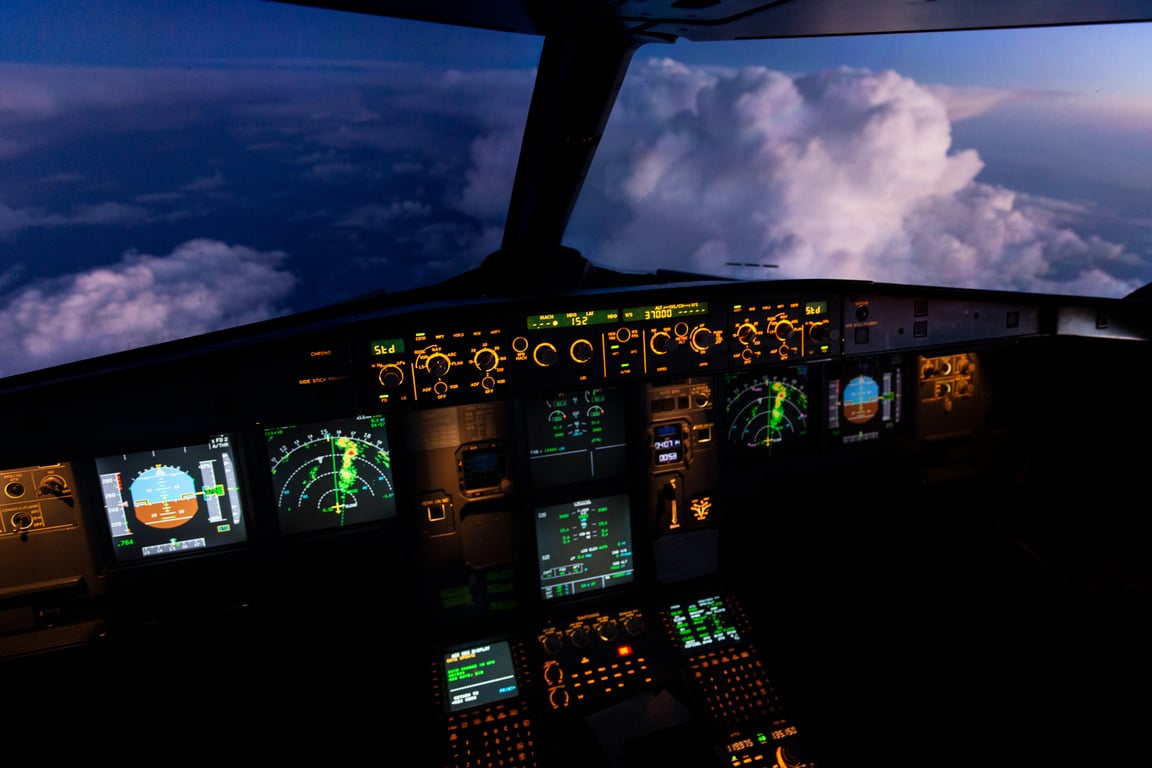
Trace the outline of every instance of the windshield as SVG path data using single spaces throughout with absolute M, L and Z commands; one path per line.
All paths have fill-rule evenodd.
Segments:
M 7 4 L 0 51 L 0 376 L 305 311 L 371 294 L 434 284 L 475 266 L 500 246 L 542 38 L 270 3 L 226 0 L 198 3 L 19 1 Z M 564 239 L 595 264 L 623 271 L 665 269 L 747 279 L 821 277 L 1120 297 L 1152 279 L 1152 177 L 1152 110 L 1145 73 L 1152 25 L 1108 25 L 1033 30 L 644 46 L 637 52 Z
M 925 285 L 1121 297 L 1152 279 L 1152 86 L 1147 76 L 1152 23 L 982 31 L 647 46 L 635 58 L 569 231 L 572 245 L 619 269 L 664 268 L 747 279 L 843 278 Z

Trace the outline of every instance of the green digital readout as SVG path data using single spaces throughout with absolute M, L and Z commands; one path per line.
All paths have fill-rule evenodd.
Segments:
M 624 308 L 623 313 L 624 322 L 669 319 L 707 314 L 708 310 L 708 302 L 684 302 L 680 303 Z
M 403 353 L 405 350 L 404 339 L 385 339 L 383 340 L 375 340 L 371 342 L 371 355 L 376 356 L 387 355 Z
M 572 312 L 535 315 L 527 317 L 527 328 L 531 330 L 576 327 L 609 323 L 616 323 L 619 319 L 619 311 L 615 309 L 602 309 Z

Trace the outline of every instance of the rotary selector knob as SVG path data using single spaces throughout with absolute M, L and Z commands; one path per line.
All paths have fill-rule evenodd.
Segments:
M 560 687 L 554 689 L 549 692 L 549 701 L 554 709 L 560 709 L 566 707 L 569 702 L 569 694 L 565 688 Z
M 609 619 L 602 621 L 596 628 L 597 634 L 604 642 L 611 642 L 618 636 L 619 628 L 615 621 Z
M 386 388 L 392 389 L 402 385 L 404 378 L 404 373 L 402 368 L 394 364 L 387 364 L 381 368 L 378 377 L 380 384 Z
M 703 353 L 712 346 L 715 340 L 714 333 L 706 327 L 700 326 L 692 331 L 690 339 L 690 344 L 695 351 Z
M 813 341 L 820 342 L 828 340 L 831 335 L 831 325 L 829 321 L 825 320 L 811 326 L 809 330 L 809 336 Z
M 589 646 L 591 641 L 591 637 L 590 633 L 586 627 L 578 627 L 572 631 L 570 638 L 573 646 L 577 648 L 585 648 Z
M 667 354 L 672 347 L 673 343 L 672 337 L 665 331 L 657 331 L 651 336 L 650 347 L 653 352 L 658 355 Z
M 736 337 L 739 342 L 745 345 L 750 345 L 755 342 L 758 336 L 758 332 L 754 323 L 743 323 L 736 329 Z
M 590 361 L 594 355 L 594 347 L 587 339 L 578 339 L 572 343 L 570 350 L 570 355 L 575 362 L 580 363 L 585 363 Z
M 790 320 L 783 320 L 778 322 L 775 329 L 775 335 L 778 340 L 783 341 L 787 341 L 793 333 L 794 328 Z
M 560 652 L 563 648 L 563 637 L 559 632 L 549 631 L 542 639 L 542 646 L 547 653 L 556 654 Z
M 543 367 L 548 367 L 555 364 L 558 359 L 558 354 L 555 346 L 548 342 L 544 342 L 537 345 L 533 352 L 533 360 L 539 365 Z
M 631 616 L 625 621 L 624 628 L 628 635 L 635 637 L 641 635 L 645 630 L 645 624 L 642 616 Z
M 451 360 L 445 353 L 437 352 L 428 356 L 424 363 L 424 368 L 433 376 L 439 378 L 447 374 L 451 366 Z
M 479 371 L 486 372 L 494 370 L 499 365 L 499 358 L 496 352 L 488 347 L 477 350 L 473 357 L 473 363 Z

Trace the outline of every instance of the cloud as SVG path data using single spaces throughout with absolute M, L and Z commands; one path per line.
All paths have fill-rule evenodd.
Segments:
M 898 73 L 843 68 L 795 77 L 757 66 L 742 69 L 692 68 L 667 59 L 646 61 L 622 93 L 585 189 L 592 203 L 576 211 L 570 231 L 593 260 L 627 270 L 644 271 L 653 264 L 698 273 L 746 278 L 838 278 L 1063 293 L 1108 289 L 1108 295 L 1124 295 L 1140 282 L 1109 276 L 1131 271 L 1133 256 L 1117 245 L 1075 234 L 1047 209 L 1009 191 L 977 181 L 984 163 L 974 150 L 954 151 L 951 140 L 951 115 L 974 115 L 979 99 L 970 98 L 964 108 Z M 773 269 L 749 268 L 745 264 L 772 264 Z M 996 99 L 984 94 L 985 107 Z
M 206 239 L 187 240 L 163 257 L 129 251 L 116 264 L 26 286 L 0 306 L 0 357 L 7 362 L 0 370 L 2 376 L 264 320 L 282 313 L 280 307 L 297 280 L 283 268 L 287 255 L 280 251 L 266 252 Z
M 60 227 L 113 225 L 130 226 L 147 222 L 151 217 L 145 209 L 112 201 L 80 206 L 69 214 L 54 213 L 35 208 L 13 208 L 0 202 L 0 235 L 9 234 L 27 229 L 40 228 L 47 229 Z

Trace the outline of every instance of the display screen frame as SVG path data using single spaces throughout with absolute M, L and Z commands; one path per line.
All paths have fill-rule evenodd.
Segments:
M 525 410 L 528 462 L 534 488 L 542 489 L 581 485 L 590 482 L 619 479 L 626 476 L 629 464 L 625 394 L 621 388 L 586 387 L 563 391 L 528 400 Z
M 280 533 L 286 535 L 304 534 L 373 524 L 398 517 L 398 509 L 387 418 L 379 414 L 361 414 L 266 428 L 262 432 Z
M 198 557 L 247 546 L 250 538 L 249 505 L 242 455 L 242 436 L 234 432 L 190 439 L 153 448 L 135 448 L 118 453 L 104 454 L 93 459 L 105 526 L 104 533 L 116 566 L 171 560 L 182 557 Z
M 544 602 L 563 601 L 632 585 L 637 580 L 637 561 L 635 549 L 631 499 L 627 493 L 608 493 L 603 495 L 535 506 L 533 517 L 537 556 L 539 593 Z
M 449 714 L 467 711 L 519 697 L 521 693 L 521 677 L 517 668 L 512 641 L 506 638 L 496 638 L 453 647 L 443 651 L 440 656 L 439 669 L 444 688 L 444 711 Z M 490 677 L 494 679 L 475 681 L 477 672 L 481 678 Z

